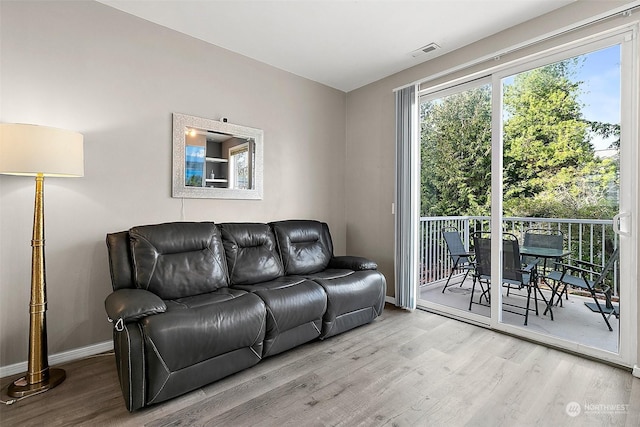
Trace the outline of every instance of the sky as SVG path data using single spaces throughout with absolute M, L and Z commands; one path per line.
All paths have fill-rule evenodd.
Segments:
M 584 105 L 583 112 L 584 118 L 588 120 L 620 124 L 620 46 L 616 45 L 611 47 L 583 55 L 585 59 L 583 65 L 576 76 L 577 80 L 584 81 L 583 92 L 579 98 Z M 595 150 L 606 149 L 615 138 L 604 141 L 601 137 L 593 141 Z

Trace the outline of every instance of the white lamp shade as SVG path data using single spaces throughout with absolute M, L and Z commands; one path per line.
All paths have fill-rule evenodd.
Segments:
M 24 124 L 0 124 L 0 174 L 34 176 L 40 174 L 50 177 L 80 177 L 84 175 L 83 145 L 83 136 L 76 132 L 43 126 Z

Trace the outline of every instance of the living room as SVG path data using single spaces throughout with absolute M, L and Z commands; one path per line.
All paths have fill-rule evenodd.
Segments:
M 335 254 L 361 255 L 376 261 L 387 280 L 388 308 L 394 301 L 394 272 L 395 132 L 394 89 L 431 76 L 454 75 L 457 68 L 483 57 L 637 3 L 625 1 L 576 2 L 442 56 L 349 91 L 332 88 L 128 14 L 96 1 L 0 2 L 1 35 L 1 96 L 0 123 L 33 123 L 74 130 L 84 135 L 84 178 L 47 181 L 46 204 L 48 350 L 52 366 L 112 350 L 112 326 L 106 319 L 103 300 L 112 292 L 105 235 L 139 225 L 175 221 L 254 222 L 301 218 L 317 219 L 330 225 Z M 171 197 L 171 113 L 182 113 L 250 126 L 264 130 L 264 196 L 262 200 L 184 199 Z M 26 370 L 29 321 L 28 313 L 33 187 L 31 179 L 3 175 L 0 179 L 0 377 L 14 376 Z M 634 14 L 581 30 L 586 34 L 636 22 Z M 629 376 L 637 397 L 639 382 Z M 634 354 L 640 352 L 636 335 Z M 117 377 L 115 369 L 105 375 Z

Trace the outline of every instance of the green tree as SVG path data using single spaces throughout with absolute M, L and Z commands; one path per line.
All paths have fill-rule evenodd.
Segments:
M 490 209 L 491 159 L 490 153 L 491 139 L 491 95 L 490 86 L 487 85 L 421 104 L 421 216 L 470 215 L 487 215 Z
M 596 157 L 591 143 L 592 133 L 611 134 L 617 130 L 614 125 L 585 121 L 582 116 L 582 106 L 579 101 L 581 82 L 574 79 L 576 69 L 580 66 L 579 59 L 572 59 L 542 67 L 517 75 L 512 84 L 506 85 L 504 91 L 504 107 L 506 114 L 504 125 L 504 214 L 515 216 L 558 217 L 597 217 L 608 216 L 612 208 L 610 189 L 617 178 L 617 164 L 609 159 L 604 161 Z
M 620 125 L 584 120 L 579 100 L 582 82 L 575 80 L 576 69 L 581 66 L 580 59 L 571 59 L 519 74 L 505 84 L 503 97 L 504 109 L 504 211 L 507 216 L 521 216 L 580 218 L 609 218 L 617 207 L 618 162 L 614 159 L 600 159 L 595 156 L 591 141 L 594 135 L 619 136 Z M 491 159 L 491 93 L 488 85 L 458 93 L 421 104 L 421 216 L 466 215 L 490 215 Z M 620 146 L 614 142 L 613 148 Z
M 185 186 L 190 186 L 201 187 L 202 185 L 202 176 L 195 175 L 191 175 L 185 184 Z

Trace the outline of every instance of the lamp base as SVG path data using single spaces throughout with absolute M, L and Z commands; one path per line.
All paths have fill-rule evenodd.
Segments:
M 55 368 L 49 368 L 49 375 L 48 379 L 29 385 L 25 377 L 20 378 L 9 385 L 7 393 L 10 397 L 24 397 L 46 391 L 55 387 L 64 381 L 66 374 L 64 370 Z

